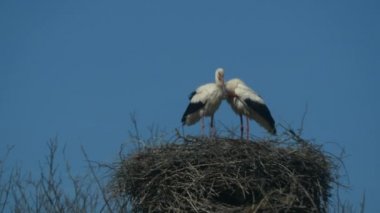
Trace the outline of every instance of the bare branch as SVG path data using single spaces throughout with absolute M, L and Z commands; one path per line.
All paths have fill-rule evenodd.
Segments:
M 95 180 L 98 187 L 102 194 L 103 199 L 109 212 L 112 212 L 112 208 L 111 207 L 108 199 L 104 190 L 104 188 L 100 182 L 99 178 L 98 178 L 96 173 L 93 167 L 83 146 L 81 146 L 81 149 L 86 161 L 87 161 L 89 167 L 92 175 Z

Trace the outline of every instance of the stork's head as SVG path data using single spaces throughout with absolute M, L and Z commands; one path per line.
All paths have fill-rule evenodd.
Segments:
M 216 84 L 224 87 L 224 72 L 223 68 L 218 68 L 215 73 L 215 80 Z

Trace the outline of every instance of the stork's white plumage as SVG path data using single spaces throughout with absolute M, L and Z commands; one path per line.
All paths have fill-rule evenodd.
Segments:
M 218 68 L 215 73 L 215 83 L 209 83 L 201 86 L 191 93 L 189 97 L 190 102 L 185 111 L 182 117 L 182 121 L 183 125 L 192 125 L 202 119 L 202 135 L 204 128 L 204 116 L 211 116 L 211 121 L 210 125 L 212 134 L 216 133 L 215 132 L 214 125 L 214 113 L 219 107 L 224 97 L 224 71 L 222 68 Z
M 227 100 L 234 112 L 240 116 L 241 128 L 241 137 L 243 137 L 243 133 L 244 129 L 242 116 L 245 115 L 247 122 L 247 139 L 249 139 L 249 119 L 253 119 L 268 131 L 272 134 L 276 134 L 275 122 L 271 115 L 271 114 L 263 99 L 254 91 L 245 84 L 242 80 L 238 79 L 232 79 L 227 82 L 226 85 Z

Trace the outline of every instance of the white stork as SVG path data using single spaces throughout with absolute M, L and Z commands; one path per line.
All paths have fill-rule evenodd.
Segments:
M 203 85 L 199 87 L 189 95 L 190 102 L 185 111 L 183 115 L 181 120 L 183 125 L 192 125 L 202 119 L 201 130 L 203 136 L 204 130 L 204 116 L 211 116 L 211 122 L 210 124 L 211 130 L 210 134 L 215 135 L 214 122 L 214 114 L 220 105 L 225 96 L 224 79 L 224 71 L 222 68 L 218 68 L 215 72 L 215 83 L 210 83 Z
M 249 140 L 249 119 L 253 119 L 263 127 L 270 133 L 274 135 L 276 134 L 275 122 L 271 115 L 271 114 L 263 99 L 254 91 L 245 84 L 242 80 L 238 79 L 231 79 L 226 84 L 226 93 L 227 100 L 234 112 L 240 116 L 240 120 L 241 138 L 243 138 L 244 129 L 242 116 L 245 115 L 246 117 L 246 125 L 247 140 Z

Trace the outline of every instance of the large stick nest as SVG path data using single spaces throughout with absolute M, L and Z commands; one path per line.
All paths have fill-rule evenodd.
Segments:
M 143 149 L 130 155 L 121 161 L 111 184 L 111 189 L 113 196 L 124 198 L 131 203 L 133 212 L 326 212 L 332 182 L 334 182 L 334 177 L 335 168 L 333 160 L 318 147 L 304 140 L 298 140 L 284 142 L 263 139 L 248 142 L 240 140 L 221 138 L 205 138 L 185 137 L 182 143 L 174 143 Z

